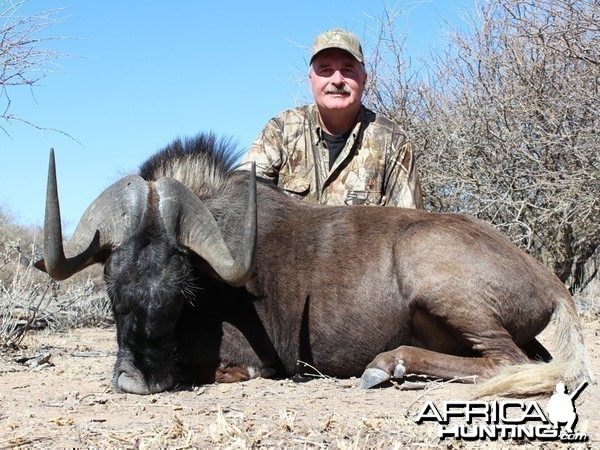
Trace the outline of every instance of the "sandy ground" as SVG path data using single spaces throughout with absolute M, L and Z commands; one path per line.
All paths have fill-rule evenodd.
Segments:
M 241 383 L 201 386 L 146 396 L 113 393 L 109 386 L 116 349 L 114 329 L 90 328 L 64 333 L 39 332 L 29 338 L 28 347 L 19 353 L 2 355 L 0 362 L 0 449 L 24 447 L 175 448 L 337 448 L 350 449 L 373 448 L 600 448 L 600 389 L 597 384 L 588 386 L 575 401 L 579 420 L 575 430 L 588 435 L 586 444 L 568 445 L 557 442 L 465 441 L 437 438 L 437 424 L 418 424 L 414 421 L 427 401 L 433 401 L 440 407 L 443 400 L 468 400 L 472 389 L 467 384 L 431 383 L 418 390 L 401 390 L 397 384 L 366 391 L 356 389 L 357 379 L 305 378 L 294 380 L 271 380 L 259 379 Z M 594 321 L 585 323 L 585 333 L 595 376 L 600 372 L 600 323 Z M 20 356 L 46 355 L 39 367 L 30 367 L 32 361 L 16 358 Z M 537 400 L 545 408 L 549 397 L 526 399 Z

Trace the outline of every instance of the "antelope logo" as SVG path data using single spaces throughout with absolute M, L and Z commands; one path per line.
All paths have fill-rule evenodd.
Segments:
M 579 440 L 577 439 L 569 439 L 570 435 L 576 437 L 580 435 L 574 432 L 574 426 L 578 419 L 575 407 L 574 401 L 581 392 L 587 386 L 588 382 L 586 381 L 579 386 L 572 394 L 568 394 L 565 384 L 560 382 L 556 384 L 556 390 L 549 400 L 547 408 L 548 418 L 552 424 L 554 429 L 558 429 L 560 424 L 566 424 L 561 435 L 561 440 Z

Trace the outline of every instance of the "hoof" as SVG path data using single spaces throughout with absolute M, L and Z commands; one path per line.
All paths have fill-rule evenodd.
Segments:
M 401 363 L 400 363 L 394 368 L 393 378 L 397 378 L 395 379 L 401 378 L 405 375 L 406 371 L 406 370 L 403 364 Z
M 367 368 L 362 375 L 358 385 L 359 389 L 368 389 L 391 379 L 391 375 L 381 369 L 375 368 Z

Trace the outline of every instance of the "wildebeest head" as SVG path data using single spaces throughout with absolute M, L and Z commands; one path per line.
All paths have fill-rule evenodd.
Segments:
M 248 197 L 240 246 L 235 257 L 231 255 L 216 221 L 209 209 L 191 190 L 175 179 L 165 177 L 152 182 L 135 175 L 125 177 L 106 189 L 88 208 L 81 219 L 65 251 L 63 246 L 54 157 L 52 151 L 49 170 L 44 241 L 44 259 L 35 264 L 56 280 L 63 280 L 94 263 L 104 263 L 107 291 L 112 302 L 119 348 L 113 376 L 113 385 L 116 390 L 141 394 L 158 392 L 172 387 L 175 344 L 174 331 L 185 299 L 195 289 L 191 256 L 200 257 L 215 274 L 225 282 L 234 286 L 243 285 L 250 276 L 256 239 L 256 183 L 253 169 L 250 177 Z
M 151 225 L 137 231 L 110 254 L 104 268 L 107 291 L 111 300 L 117 331 L 118 353 L 113 375 L 113 386 L 118 390 L 139 394 L 157 392 L 170 388 L 173 383 L 173 353 L 175 349 L 174 331 L 186 294 L 195 288 L 188 252 L 166 237 L 163 229 L 154 229 L 157 225 Z

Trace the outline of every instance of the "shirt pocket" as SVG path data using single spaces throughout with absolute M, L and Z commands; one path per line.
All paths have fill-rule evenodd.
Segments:
M 349 205 L 380 206 L 385 204 L 386 198 L 378 191 L 356 190 L 346 190 L 344 196 L 344 204 Z
M 304 198 L 309 192 L 311 183 L 309 179 L 299 177 L 291 175 L 287 175 L 279 174 L 278 186 L 281 188 L 288 194 L 295 197 L 300 198 Z

